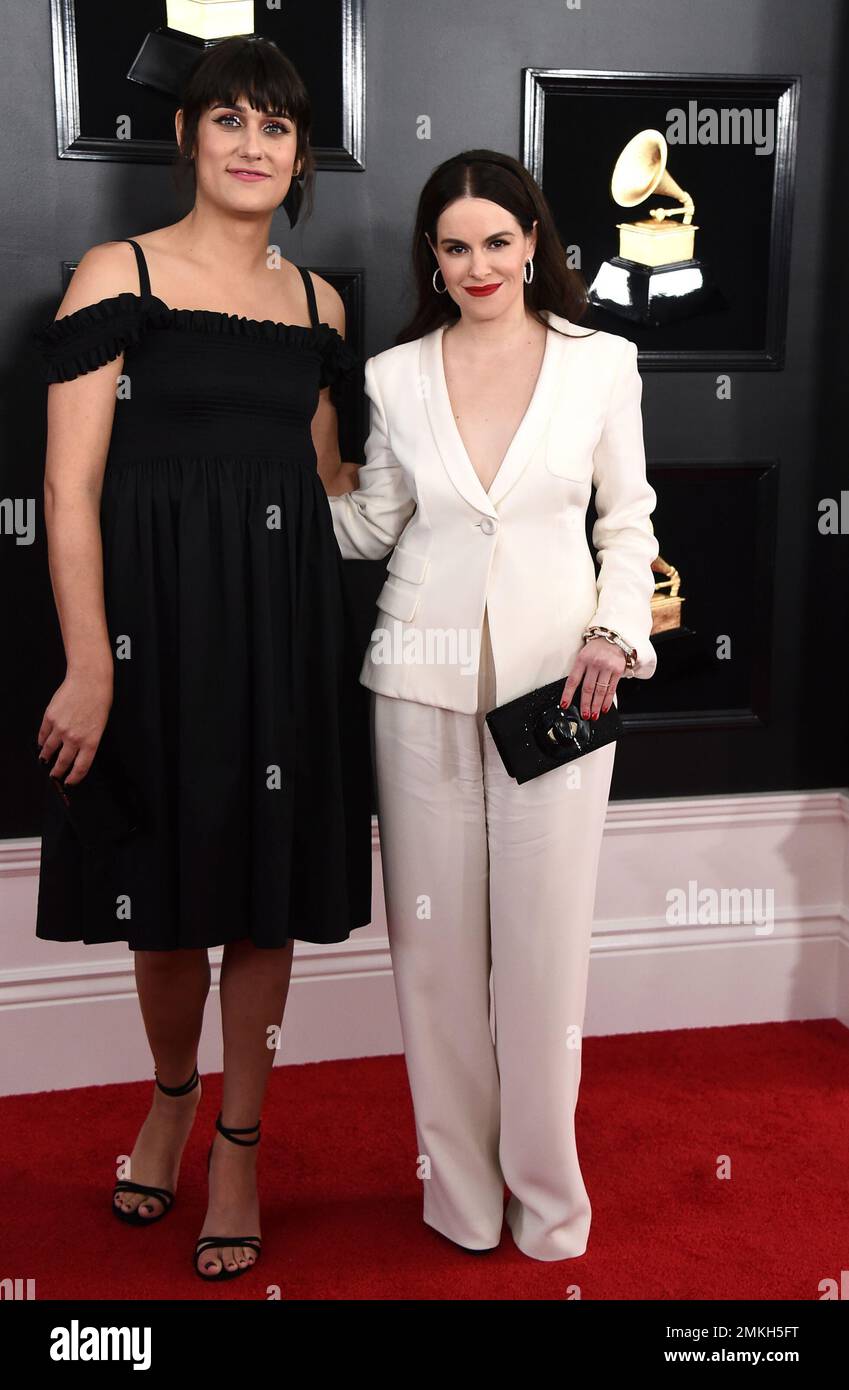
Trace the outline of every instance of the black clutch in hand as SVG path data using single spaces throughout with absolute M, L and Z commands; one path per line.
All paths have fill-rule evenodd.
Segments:
M 508 773 L 521 784 L 616 740 L 621 735 L 622 725 L 615 705 L 594 720 L 582 716 L 576 703 L 561 709 L 560 698 L 568 676 L 560 679 L 508 702 L 487 713 L 485 717 L 497 749 Z
M 122 841 L 138 829 L 141 818 L 141 804 L 134 786 L 116 772 L 107 757 L 105 749 L 99 748 L 84 778 L 80 782 L 66 786 L 64 781 L 49 775 L 49 771 L 58 755 L 57 749 L 49 762 L 39 757 L 39 762 L 48 774 L 48 779 L 61 801 L 66 817 L 80 842 L 86 849 L 102 849 Z

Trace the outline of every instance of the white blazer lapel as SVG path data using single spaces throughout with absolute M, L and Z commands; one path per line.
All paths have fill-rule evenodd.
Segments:
M 473 507 L 493 517 L 498 517 L 495 507 L 472 466 L 462 442 L 453 414 L 446 386 L 442 358 L 442 336 L 444 329 L 440 328 L 422 337 L 420 344 L 420 366 L 419 385 L 436 447 L 448 474 L 460 495 Z
M 563 344 L 558 333 L 549 328 L 546 338 L 546 346 L 535 389 L 525 414 L 520 423 L 490 488 L 488 497 L 496 506 L 518 480 L 540 444 L 547 436 L 557 397 L 557 387 L 561 380 L 561 356 Z M 552 315 L 548 310 L 542 313 L 551 322 Z
M 549 329 L 541 368 L 533 395 L 488 492 L 479 479 L 464 446 L 453 414 L 445 377 L 442 353 L 443 326 L 422 337 L 420 344 L 420 373 L 419 386 L 437 450 L 456 489 L 470 505 L 490 516 L 497 517 L 497 505 L 516 482 L 546 433 L 556 401 L 556 388 L 560 375 L 562 344 L 559 334 Z M 549 311 L 542 311 L 550 323 L 555 316 Z

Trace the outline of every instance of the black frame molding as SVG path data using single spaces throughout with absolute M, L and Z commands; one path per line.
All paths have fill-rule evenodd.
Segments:
M 777 123 L 769 250 L 769 281 L 764 349 L 747 350 L 639 350 L 640 369 L 725 371 L 738 370 L 782 370 L 784 365 L 799 99 L 802 79 L 797 75 L 677 73 L 557 69 L 532 67 L 523 69 L 521 160 L 544 189 L 543 152 L 547 94 L 588 91 L 616 96 L 667 96 L 681 106 L 694 97 L 705 102 L 712 98 L 754 103 L 767 97 L 777 101 Z
M 75 6 L 77 0 L 51 0 L 51 17 L 58 158 L 163 164 L 172 164 L 178 151 L 174 140 L 121 140 L 114 137 L 87 135 L 81 130 Z M 365 59 L 364 0 L 339 0 L 342 31 L 342 138 L 339 146 L 311 146 L 318 168 L 363 171 L 365 167 Z
M 747 708 L 699 709 L 637 713 L 620 712 L 623 725 L 629 732 L 684 731 L 712 729 L 765 728 L 770 726 L 772 718 L 771 704 L 774 606 L 774 576 L 777 535 L 779 464 L 777 459 L 760 460 L 683 460 L 659 462 L 647 466 L 648 479 L 658 492 L 662 489 L 662 475 L 684 477 L 693 482 L 720 483 L 722 479 L 748 473 L 756 483 L 755 529 L 752 538 L 752 566 L 754 577 L 752 606 L 759 619 L 753 628 L 755 636 L 751 660 L 751 704 Z M 662 646 L 678 636 L 674 631 L 651 637 L 658 654 L 658 664 L 662 663 Z

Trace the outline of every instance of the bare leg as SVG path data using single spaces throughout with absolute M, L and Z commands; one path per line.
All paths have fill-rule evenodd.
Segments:
M 226 1127 L 245 1128 L 255 1125 L 260 1118 L 268 1077 L 276 1055 L 267 1030 L 282 1023 L 290 980 L 294 941 L 279 949 L 259 949 L 248 938 L 225 945 L 220 980 L 224 1057 L 222 1122 Z M 245 1146 L 228 1141 L 216 1131 L 209 1176 L 209 1204 L 201 1235 L 214 1234 L 260 1235 L 256 1171 L 258 1146 Z M 211 1277 L 220 1271 L 223 1261 L 228 1270 L 255 1262 L 256 1252 L 248 1247 L 224 1246 L 203 1251 L 198 1267 Z M 242 1136 L 250 1141 L 256 1135 Z
M 158 1077 L 164 1086 L 179 1086 L 189 1079 L 195 1066 L 210 978 L 209 960 L 205 949 L 166 951 L 135 951 L 135 973 L 141 1010 Z M 152 1106 L 139 1132 L 131 1156 L 129 1179 L 175 1191 L 182 1155 L 202 1092 L 200 1083 L 195 1089 L 180 1097 L 169 1097 L 154 1085 Z M 125 1192 L 116 1195 L 115 1202 L 127 1211 L 138 1207 L 142 1216 L 157 1216 L 164 1205 L 158 1198 Z

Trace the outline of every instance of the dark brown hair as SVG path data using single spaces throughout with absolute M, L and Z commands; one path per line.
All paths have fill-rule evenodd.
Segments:
M 396 336 L 397 344 L 417 339 L 460 316 L 460 310 L 449 294 L 435 292 L 432 278 L 437 264 L 424 233 L 437 245 L 437 220 L 444 209 L 457 198 L 476 197 L 490 200 L 509 211 L 527 234 L 538 222 L 533 281 L 523 287 L 526 307 L 542 326 L 551 327 L 541 313 L 544 308 L 575 323 L 584 315 L 589 304 L 584 276 L 570 267 L 545 195 L 523 165 L 513 157 L 488 149 L 474 149 L 457 154 L 437 167 L 426 182 L 419 199 L 412 244 L 412 270 L 416 306 L 411 319 Z
M 293 64 L 271 40 L 253 35 L 230 37 L 205 50 L 188 74 L 182 85 L 179 102 L 183 112 L 183 136 L 175 166 L 178 182 L 195 169 L 192 161 L 200 119 L 211 104 L 219 102 L 233 105 L 243 94 L 252 108 L 291 119 L 296 127 L 297 139 L 296 164 L 300 161 L 300 174 L 294 178 L 283 204 L 293 226 L 304 199 L 307 206 L 306 217 L 313 211 L 315 163 L 310 146 L 311 106 L 306 88 Z

